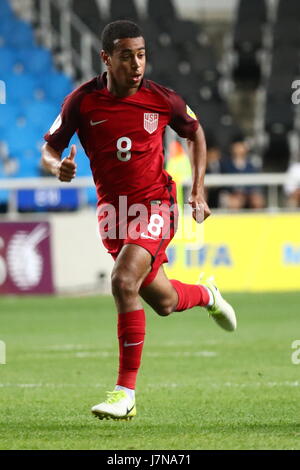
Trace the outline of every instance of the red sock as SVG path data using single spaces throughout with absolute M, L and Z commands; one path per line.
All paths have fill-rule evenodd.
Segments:
M 131 389 L 135 389 L 136 379 L 141 360 L 145 334 L 145 313 L 143 309 L 124 313 L 119 313 L 118 318 L 119 357 L 119 373 L 117 381 L 117 385 L 123 386 Z
M 177 292 L 178 296 L 178 303 L 175 311 L 182 311 L 191 308 L 195 306 L 204 306 L 208 305 L 209 301 L 209 294 L 207 290 L 204 286 L 199 285 L 195 285 L 185 284 L 177 280 L 170 280 L 170 281 Z

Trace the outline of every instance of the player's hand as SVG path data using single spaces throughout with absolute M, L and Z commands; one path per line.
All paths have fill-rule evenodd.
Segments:
M 196 195 L 191 194 L 188 201 L 191 206 L 193 210 L 192 214 L 195 221 L 200 224 L 201 223 L 211 214 L 211 212 L 202 194 Z
M 70 154 L 58 163 L 56 170 L 56 175 L 59 180 L 65 182 L 70 182 L 76 175 L 77 164 L 76 164 L 74 160 L 75 160 L 76 152 L 77 152 L 76 145 L 72 145 Z

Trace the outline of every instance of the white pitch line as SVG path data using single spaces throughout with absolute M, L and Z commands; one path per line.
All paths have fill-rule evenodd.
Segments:
M 42 346 L 39 351 L 77 351 L 79 350 L 84 351 L 84 350 L 88 351 L 94 348 L 89 344 L 63 344 L 59 345 Z M 159 344 L 151 344 L 151 347 L 160 347 L 162 346 L 167 348 L 172 347 L 191 347 L 196 344 L 191 341 L 183 341 L 179 342 L 175 341 L 166 341 L 163 345 Z M 202 341 L 197 344 L 201 346 L 208 345 L 215 345 L 219 343 L 214 340 L 208 340 L 206 341 Z
M 43 348 L 43 349 L 57 351 L 66 351 L 79 350 L 90 349 L 90 346 L 86 345 L 78 344 L 64 344 L 62 345 L 54 345 Z
M 105 358 L 112 357 L 114 358 L 118 356 L 118 351 L 82 351 L 66 350 L 60 351 L 56 350 L 51 353 L 46 351 L 36 351 L 26 352 L 22 354 L 22 359 L 26 354 L 26 358 L 45 359 L 53 359 L 56 352 L 58 357 L 61 359 L 75 358 L 74 357 L 82 359 L 89 358 Z M 218 355 L 218 353 L 213 351 L 197 351 L 193 352 L 187 351 L 176 351 L 174 352 L 170 351 L 162 352 L 148 351 L 150 352 L 145 351 L 143 355 L 144 357 L 157 358 L 162 357 L 169 358 L 175 358 L 196 357 L 202 357 L 209 358 L 214 357 Z
M 117 353 L 110 352 L 106 351 L 100 352 L 86 352 L 83 351 L 75 353 L 75 357 L 80 358 L 84 358 L 101 357 L 116 357 L 117 355 Z
M 56 384 L 48 383 L 28 384 L 24 383 L 24 384 L 20 383 L 16 384 L 10 383 L 0 383 L 0 388 L 8 388 L 12 387 L 17 388 L 58 388 L 77 387 L 75 388 L 82 387 L 87 387 L 87 385 L 88 384 Z M 89 384 L 88 386 L 91 387 L 104 387 L 104 384 L 97 384 L 93 385 Z
M 282 382 L 265 382 L 234 383 L 230 382 L 210 383 L 208 387 L 220 388 L 225 386 L 230 388 L 233 387 L 245 388 L 262 387 L 266 386 L 269 387 L 300 387 L 300 381 L 284 381 Z M 97 388 L 106 386 L 103 384 L 81 384 L 47 383 L 36 383 L 38 384 L 30 383 L 15 383 L 0 383 L 0 388 L 10 388 L 8 387 L 17 388 L 58 388 L 77 387 L 75 388 L 84 387 Z M 154 383 L 152 384 L 147 384 L 147 387 L 152 388 L 182 388 L 186 386 L 181 383 Z
M 146 351 L 145 356 L 152 357 L 201 357 L 213 357 L 217 356 L 217 353 L 212 351 L 197 351 L 195 352 L 169 352 L 165 353 L 153 352 L 147 352 Z
M 143 357 L 150 357 L 154 358 L 163 357 L 173 357 L 171 358 L 178 357 L 176 358 L 183 357 L 213 357 L 217 356 L 217 352 L 207 351 L 197 351 L 195 352 L 145 352 Z M 74 355 L 79 358 L 103 357 L 116 357 L 117 353 L 105 351 L 100 352 L 78 352 Z

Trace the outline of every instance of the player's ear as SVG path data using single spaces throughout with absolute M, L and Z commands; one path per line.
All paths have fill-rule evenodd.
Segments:
M 101 50 L 100 55 L 101 58 L 105 65 L 109 66 L 110 64 L 110 58 L 109 54 L 108 54 L 103 50 Z

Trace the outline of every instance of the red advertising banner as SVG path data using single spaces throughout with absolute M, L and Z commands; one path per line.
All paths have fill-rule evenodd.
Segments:
M 47 222 L 34 223 L 12 222 L 0 222 L 0 294 L 49 294 L 54 292 L 51 261 L 50 230 L 50 224 Z

